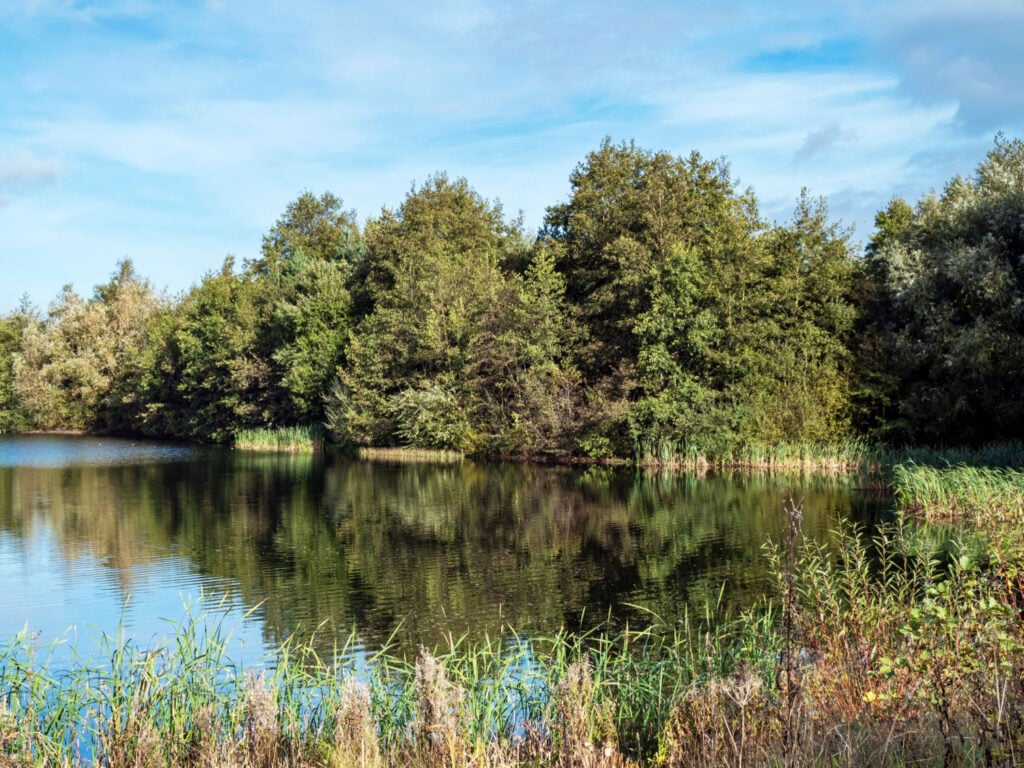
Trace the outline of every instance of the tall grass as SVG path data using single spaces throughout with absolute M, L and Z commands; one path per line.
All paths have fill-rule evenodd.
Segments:
M 464 454 L 458 451 L 438 449 L 433 449 L 402 447 L 358 447 L 357 456 L 360 460 L 389 463 L 423 463 L 446 464 L 461 463 L 464 459 Z
M 924 466 L 912 462 L 895 465 L 892 473 L 896 499 L 903 510 L 921 513 L 929 520 L 965 519 L 984 526 L 994 523 L 1024 523 L 1024 471 L 1007 467 L 985 467 L 961 465 L 949 467 Z
M 470 646 L 458 638 L 408 659 L 385 651 L 356 657 L 347 646 L 324 660 L 309 646 L 284 643 L 271 669 L 245 670 L 229 661 L 223 631 L 201 618 L 188 620 L 154 648 L 144 648 L 119 635 L 101 640 L 101 651 L 60 666 L 24 632 L 0 651 L 0 765 L 209 766 L 631 766 L 1020 765 L 1024 760 L 1024 623 L 1019 620 L 1024 583 L 1020 557 L 1011 559 L 994 543 L 981 558 L 957 547 L 946 563 L 917 548 L 917 536 L 896 526 L 867 541 L 858 530 L 841 529 L 839 555 L 799 535 L 800 509 L 791 508 L 788 528 L 765 550 L 777 576 L 776 598 L 755 611 L 724 618 L 710 605 L 705 614 L 668 627 L 653 617 L 649 629 L 529 638 L 509 634 Z
M 872 464 L 873 454 L 870 446 L 860 441 L 849 441 L 837 443 L 780 443 L 771 445 L 749 444 L 722 449 L 713 449 L 670 441 L 653 441 L 641 440 L 636 444 L 634 458 L 637 465 L 689 469 L 748 469 L 768 471 L 809 471 L 842 473 L 869 468 Z
M 235 433 L 233 444 L 236 449 L 253 451 L 302 452 L 310 453 L 322 451 L 324 446 L 324 431 L 322 425 L 317 424 L 309 426 L 247 429 Z
M 719 449 L 670 441 L 639 440 L 634 449 L 634 462 L 640 465 L 690 470 L 713 469 L 739 469 L 765 471 L 792 471 L 836 473 L 880 473 L 901 464 L 911 463 L 924 466 L 945 467 L 960 465 L 976 467 L 1024 467 L 1024 442 L 1012 442 L 969 447 L 951 447 L 889 446 L 855 439 L 833 443 L 802 443 L 746 444 Z

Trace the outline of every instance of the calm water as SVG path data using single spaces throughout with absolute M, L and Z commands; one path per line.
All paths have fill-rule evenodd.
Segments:
M 509 625 L 523 632 L 551 632 L 600 622 L 645 624 L 651 611 L 670 622 L 719 599 L 732 606 L 750 604 L 771 587 L 761 546 L 784 530 L 786 498 L 803 501 L 805 533 L 825 541 L 842 518 L 870 522 L 887 513 L 887 502 L 858 493 L 855 480 L 726 474 L 701 477 L 598 468 L 578 469 L 502 464 L 406 465 L 355 462 L 339 458 L 266 455 L 212 448 L 85 437 L 26 436 L 0 439 L 0 639 L 26 628 L 46 640 L 124 630 L 142 640 L 167 634 L 197 604 L 223 617 L 239 655 L 257 657 L 289 635 L 311 636 L 327 649 L 354 630 L 361 647 L 376 648 L 394 633 L 398 645 L 435 644 L 448 635 L 495 636 Z

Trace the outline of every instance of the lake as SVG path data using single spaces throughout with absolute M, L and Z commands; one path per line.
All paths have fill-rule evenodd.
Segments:
M 0 436 L 0 639 L 27 628 L 43 644 L 59 638 L 76 641 L 122 630 L 142 642 L 167 635 L 190 613 L 212 613 L 232 635 L 234 659 L 258 660 L 291 635 L 328 650 L 352 636 L 352 650 L 444 644 L 447 637 L 495 637 L 506 631 L 549 634 L 563 628 L 573 631 L 601 624 L 643 626 L 655 616 L 668 623 L 703 614 L 708 604 L 725 610 L 750 606 L 773 588 L 762 548 L 769 539 L 778 540 L 788 523 L 784 505 L 791 499 L 803 506 L 803 533 L 825 543 L 844 519 L 870 525 L 891 514 L 892 500 L 858 490 L 858 478 L 731 473 L 683 474 L 600 467 L 578 468 L 466 461 L 452 464 L 396 464 L 363 462 L 332 455 L 257 454 L 224 448 L 79 436 Z

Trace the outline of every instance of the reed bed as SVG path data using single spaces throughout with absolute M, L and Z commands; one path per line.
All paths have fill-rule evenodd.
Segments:
M 507 635 L 470 646 L 458 638 L 408 659 L 382 651 L 357 657 L 347 645 L 325 660 L 308 645 L 284 643 L 270 667 L 247 670 L 230 663 L 224 632 L 206 616 L 187 620 L 165 641 L 145 649 L 122 636 L 101 639 L 101 652 L 58 665 L 52 647 L 40 647 L 24 632 L 0 651 L 0 765 L 207 766 L 250 768 L 269 766 L 558 766 L 794 766 L 1019 765 L 1024 763 L 1024 624 L 1019 619 L 1024 569 L 991 546 L 986 557 L 966 556 L 956 543 L 948 563 L 916 548 L 917 537 L 896 526 L 869 540 L 852 528 L 840 530 L 839 556 L 799 535 L 800 510 L 791 508 L 789 529 L 765 549 L 777 577 L 775 598 L 757 610 L 729 617 L 712 605 L 703 615 L 668 627 L 652 615 L 646 629 L 534 638 Z
M 460 463 L 465 459 L 462 452 L 450 450 L 401 447 L 358 447 L 357 456 L 360 460 L 389 463 L 420 463 L 451 464 Z
M 978 446 L 937 448 L 913 446 L 890 446 L 859 440 L 852 440 L 835 443 L 783 443 L 768 445 L 751 444 L 719 450 L 668 441 L 650 441 L 640 440 L 634 449 L 634 462 L 641 466 L 684 470 L 735 469 L 771 472 L 800 472 L 832 474 L 859 473 L 881 477 L 900 463 L 943 468 L 962 465 L 970 467 L 1024 467 L 1024 443 L 1018 441 Z
M 324 447 L 324 431 L 322 425 L 310 425 L 312 426 L 247 429 L 235 433 L 233 442 L 234 447 L 241 450 L 275 452 L 313 453 L 322 451 Z
M 634 460 L 639 465 L 693 470 L 716 469 L 736 469 L 775 472 L 793 472 L 846 473 L 876 468 L 873 449 L 867 444 L 860 441 L 851 441 L 836 443 L 782 443 L 771 445 L 746 445 L 725 450 L 709 450 L 702 447 L 666 441 L 640 441 L 635 448 Z
M 906 511 L 923 515 L 926 519 L 934 521 L 965 520 L 981 526 L 1024 522 L 1024 471 L 1007 467 L 990 467 L 961 465 L 946 467 L 925 466 L 910 462 L 896 465 L 892 472 L 895 494 L 900 507 Z

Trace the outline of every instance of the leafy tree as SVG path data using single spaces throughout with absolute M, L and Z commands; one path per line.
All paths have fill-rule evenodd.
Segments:
M 14 387 L 14 358 L 21 348 L 23 338 L 26 328 L 39 322 L 36 312 L 25 296 L 21 301 L 17 310 L 0 318 L 0 434 L 25 429 L 30 426 L 28 417 L 20 403 Z
M 350 324 L 351 299 L 346 284 L 344 267 L 336 262 L 294 259 L 290 262 L 280 294 L 272 306 L 272 348 L 269 352 L 285 401 L 279 420 L 286 423 L 305 424 L 324 421 L 323 401 L 328 388 L 344 358 Z
M 724 161 L 705 161 L 697 152 L 683 159 L 607 141 L 573 172 L 571 200 L 548 210 L 547 230 L 567 285 L 566 298 L 588 335 L 577 360 L 591 391 L 591 423 L 579 438 L 582 449 L 623 454 L 637 444 L 686 446 L 716 453 L 726 452 L 740 443 L 830 439 L 846 433 L 850 416 L 847 349 L 854 313 L 851 298 L 855 269 L 846 234 L 829 222 L 825 205 L 802 195 L 791 224 L 769 228 L 761 221 L 753 193 L 737 191 Z
M 580 395 L 577 375 L 567 358 L 574 332 L 564 313 L 564 279 L 555 269 L 551 248 L 542 243 L 536 248 L 524 274 L 508 273 L 495 301 L 483 316 L 481 324 L 470 345 L 467 384 L 479 423 L 478 431 L 488 436 L 484 448 L 497 453 L 520 453 L 561 452 L 568 446 L 577 421 Z
M 745 237 L 760 226 L 752 200 L 736 194 L 725 162 L 704 160 L 697 152 L 684 159 L 638 149 L 633 143 L 615 145 L 608 139 L 570 175 L 572 191 L 569 202 L 548 208 L 544 233 L 557 243 L 557 265 L 566 280 L 566 296 L 590 336 L 580 355 L 581 368 L 591 381 L 635 362 L 639 351 L 635 328 L 636 318 L 651 308 L 650 276 L 663 267 L 676 246 L 685 246 L 707 252 L 722 233 L 740 223 L 738 234 Z
M 248 271 L 258 275 L 275 275 L 287 268 L 288 263 L 301 256 L 307 259 L 340 263 L 346 271 L 352 267 L 364 250 L 354 211 L 344 209 L 342 200 L 328 191 L 318 197 L 307 191 L 288 204 L 284 213 L 263 238 L 260 258 L 247 264 Z
M 343 438 L 357 443 L 407 441 L 413 433 L 406 429 L 400 435 L 395 414 L 408 414 L 412 403 L 427 404 L 427 400 L 402 394 L 420 388 L 434 393 L 429 402 L 457 402 L 460 408 L 450 410 L 451 432 L 464 434 L 462 448 L 473 446 L 477 436 L 456 426 L 470 406 L 465 389 L 470 345 L 486 313 L 494 306 L 504 280 L 499 266 L 503 252 L 520 238 L 503 220 L 500 207 L 483 200 L 463 179 L 452 181 L 440 173 L 410 193 L 397 211 L 386 210 L 367 226 L 367 257 L 358 277 L 363 279 L 358 289 L 370 311 L 350 337 L 346 365 L 331 405 L 331 430 Z
M 572 195 L 567 203 L 549 208 L 544 234 L 552 239 L 559 271 L 566 277 L 566 300 L 587 335 L 576 359 L 591 394 L 587 409 L 591 422 L 580 437 L 580 446 L 592 453 L 624 453 L 640 440 L 681 440 L 710 433 L 711 422 L 723 423 L 719 410 L 730 396 L 729 389 L 745 370 L 736 355 L 751 308 L 749 301 L 753 282 L 762 272 L 754 236 L 762 227 L 753 195 L 736 191 L 725 161 L 706 161 L 696 152 L 685 158 L 640 150 L 633 143 L 614 145 L 607 139 L 571 175 Z
M 767 271 L 761 293 L 767 311 L 753 324 L 751 344 L 758 352 L 745 387 L 750 406 L 752 432 L 760 442 L 839 440 L 849 434 L 851 409 L 850 358 L 849 348 L 856 316 L 853 292 L 859 270 L 849 243 L 849 234 L 830 221 L 824 199 L 813 199 L 803 191 L 790 224 L 774 227 L 764 235 Z
M 867 269 L 873 285 L 865 300 L 872 319 L 865 329 L 866 338 L 876 341 L 859 350 L 868 382 L 860 388 L 869 413 L 865 421 L 892 437 L 932 442 L 964 442 L 1018 438 L 1024 428 L 1024 392 L 1019 385 L 1024 371 L 1024 207 L 1024 142 L 999 137 L 972 177 L 951 179 L 942 192 L 923 197 L 910 212 L 903 201 L 894 201 L 876 219 L 878 230 L 868 248 Z
M 149 368 L 141 383 L 147 407 L 143 419 L 146 431 L 219 441 L 228 440 L 233 433 L 244 427 L 272 423 L 277 401 L 270 362 L 256 353 L 258 342 L 267 326 L 271 294 L 266 286 L 249 276 L 234 274 L 233 261 L 229 256 L 218 273 L 210 273 L 181 300 L 172 316 L 161 320 L 158 348 L 149 360 Z
M 227 259 L 219 273 L 209 274 L 183 298 L 173 312 L 156 322 L 141 388 L 146 405 L 137 422 L 147 432 L 225 441 L 241 428 L 306 424 L 322 421 L 325 394 L 342 360 L 350 327 L 351 301 L 347 287 L 355 264 L 364 258 L 365 246 L 352 212 L 344 210 L 340 199 L 327 192 L 317 198 L 308 191 L 292 202 L 264 239 L 261 258 L 248 263 L 242 273 L 235 273 L 233 259 Z
M 24 329 L 20 352 L 15 355 L 13 363 L 15 392 L 34 423 L 43 428 L 109 429 L 121 426 L 117 417 L 136 397 L 131 383 L 137 372 L 137 361 L 145 344 L 147 323 L 162 303 L 148 282 L 137 275 L 131 262 L 124 260 L 109 283 L 97 287 L 91 300 L 85 301 L 68 286 L 51 306 L 46 320 L 41 324 L 31 324 Z

